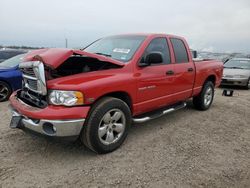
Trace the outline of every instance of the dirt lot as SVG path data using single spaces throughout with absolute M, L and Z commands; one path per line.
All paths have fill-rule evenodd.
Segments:
M 147 123 L 132 126 L 128 138 L 120 149 L 110 154 L 102 155 L 96 155 L 78 144 L 56 142 L 24 133 L 20 130 L 12 130 L 8 128 L 10 116 L 7 110 L 8 102 L 0 104 L 1 121 L 0 126 L 0 187 L 106 187 L 124 187 L 128 186 L 135 187 L 250 187 L 250 91 L 242 90 L 237 90 L 234 97 L 225 97 L 221 96 L 222 89 L 217 89 L 214 103 L 209 111 L 203 112 L 194 110 L 191 103 L 184 109 Z

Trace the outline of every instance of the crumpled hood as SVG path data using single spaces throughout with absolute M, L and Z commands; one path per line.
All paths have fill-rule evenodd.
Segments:
M 244 69 L 236 69 L 224 68 L 223 73 L 224 76 L 228 76 L 241 75 L 248 77 L 250 77 L 250 70 Z
M 41 49 L 32 51 L 29 53 L 24 57 L 24 61 L 33 61 L 37 60 L 41 61 L 48 66 L 54 69 L 55 69 L 58 67 L 71 56 L 74 55 L 80 55 L 89 57 L 97 59 L 100 61 L 109 62 L 120 66 L 124 66 L 124 63 L 121 62 L 104 56 L 87 52 L 79 50 L 55 48 L 50 48 L 46 49 Z

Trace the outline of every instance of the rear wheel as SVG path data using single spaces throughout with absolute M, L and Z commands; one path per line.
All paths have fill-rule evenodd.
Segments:
M 82 142 L 90 149 L 98 153 L 106 153 L 111 152 L 120 147 L 124 141 L 128 133 L 129 128 L 131 123 L 131 113 L 129 108 L 127 104 L 121 100 L 116 98 L 109 97 L 105 97 L 99 101 L 93 106 L 89 116 L 82 132 L 81 137 Z
M 200 110 L 204 110 L 202 111 L 209 109 L 209 108 L 211 105 L 213 101 L 214 95 L 214 85 L 211 81 L 207 81 L 204 85 L 200 94 L 197 96 L 193 98 L 193 103 L 196 109 Z
M 0 81 L 0 102 L 2 102 L 8 100 L 12 92 L 11 88 L 7 83 Z

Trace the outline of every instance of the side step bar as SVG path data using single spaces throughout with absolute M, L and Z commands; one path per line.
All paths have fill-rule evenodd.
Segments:
M 166 108 L 163 110 L 159 111 L 155 113 L 151 113 L 151 114 L 150 116 L 147 112 L 148 115 L 142 116 L 138 116 L 140 117 L 134 118 L 132 119 L 134 123 L 143 123 L 150 120 L 155 119 L 164 115 L 183 108 L 187 106 L 186 102 L 182 102 L 184 103 L 179 103 L 179 104 L 166 109 Z

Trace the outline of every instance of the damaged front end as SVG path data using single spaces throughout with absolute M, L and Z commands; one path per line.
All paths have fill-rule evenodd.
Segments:
M 97 55 L 83 52 L 65 49 L 41 49 L 43 50 L 34 51 L 30 53 L 24 58 L 24 62 L 19 65 L 20 70 L 23 76 L 23 88 L 13 93 L 10 98 L 10 108 L 12 115 L 12 119 L 10 125 L 11 128 L 19 128 L 25 131 L 26 130 L 52 137 L 72 137 L 77 138 L 79 135 L 88 113 L 90 109 L 90 106 L 84 104 L 84 96 L 82 92 L 73 90 L 74 83 L 68 88 L 63 91 L 55 87 L 51 89 L 48 81 L 52 80 L 56 81 L 56 78 L 71 76 L 71 75 L 122 67 L 122 63 L 117 62 L 114 60 Z M 62 102 L 61 98 L 66 99 Z
M 51 80 L 62 77 L 69 76 L 77 74 L 103 70 L 119 68 L 125 65 L 120 62 L 103 56 L 82 51 L 78 50 L 58 49 L 48 49 L 46 50 L 40 50 L 32 52 L 26 56 L 25 61 L 18 66 L 23 74 L 23 88 L 17 92 L 17 97 L 25 103 L 31 106 L 41 108 L 45 108 L 48 104 L 47 99 L 48 93 L 47 91 L 46 80 Z

